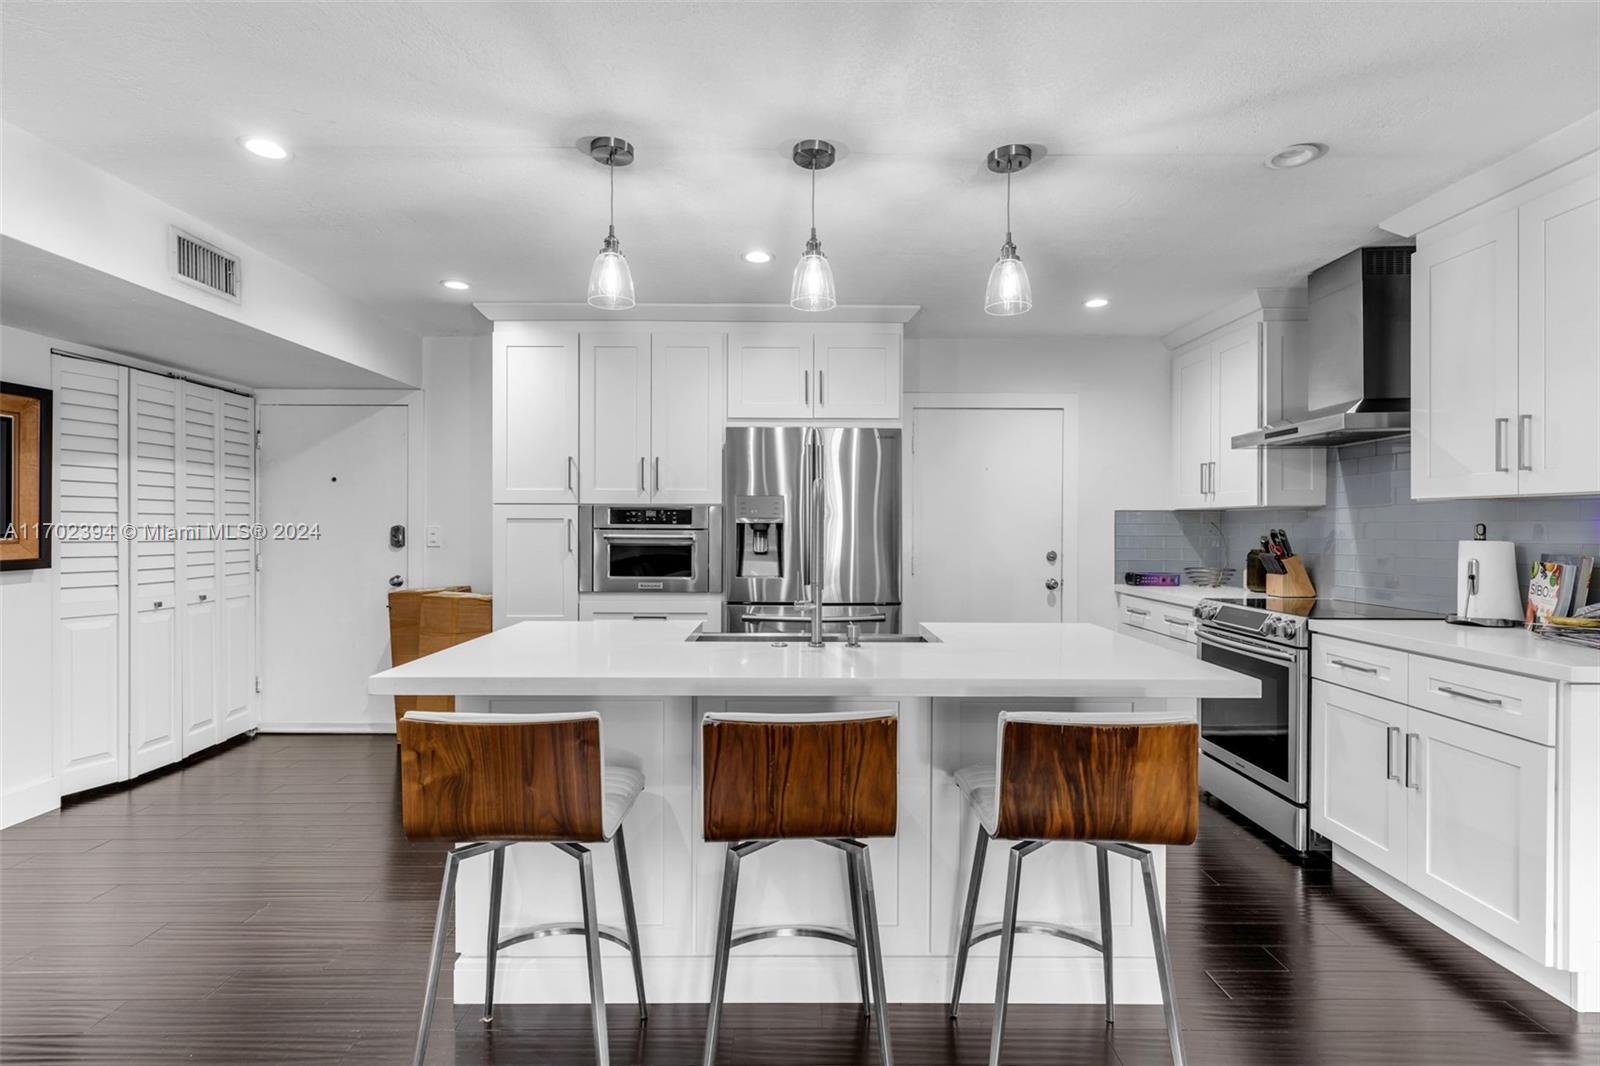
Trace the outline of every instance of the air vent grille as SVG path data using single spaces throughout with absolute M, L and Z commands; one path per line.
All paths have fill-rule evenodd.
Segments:
M 1408 246 L 1394 246 L 1392 247 L 1377 247 L 1363 249 L 1363 272 L 1368 276 L 1411 276 L 1411 257 L 1416 249 Z
M 241 274 L 240 262 L 238 258 L 173 226 L 170 231 L 169 258 L 172 276 L 236 303 L 240 302 Z

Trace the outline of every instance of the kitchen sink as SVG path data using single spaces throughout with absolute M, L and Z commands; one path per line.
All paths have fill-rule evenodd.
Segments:
M 766 644 L 776 643 L 805 645 L 809 639 L 809 634 L 801 633 L 795 634 L 735 632 L 704 633 L 697 632 L 688 638 L 689 642 Z M 898 644 L 923 644 L 930 643 L 927 637 L 919 634 L 874 634 L 862 633 L 859 638 L 861 644 L 893 643 Z M 844 634 L 827 633 L 822 639 L 828 644 L 843 644 L 847 641 Z

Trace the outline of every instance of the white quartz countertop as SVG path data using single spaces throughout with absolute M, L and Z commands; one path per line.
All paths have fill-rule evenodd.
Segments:
M 1119 583 L 1112 586 L 1117 593 L 1155 601 L 1192 607 L 1204 599 L 1236 600 L 1260 593 L 1252 593 L 1240 586 L 1204 587 L 1189 585 L 1171 586 L 1132 586 Z
M 1535 636 L 1523 628 L 1495 629 L 1453 625 L 1440 621 L 1390 620 L 1313 620 L 1309 623 L 1313 634 L 1322 634 L 1514 673 L 1577 684 L 1600 684 L 1600 652 Z
M 698 622 L 637 622 L 631 621 L 524 622 L 371 676 L 368 690 L 375 694 L 491 696 L 836 696 L 1181 698 L 1257 696 L 1259 681 L 1091 624 L 929 623 L 920 628 L 931 643 L 869 643 L 855 649 L 837 643 L 813 650 L 800 637 L 785 644 L 688 642 Z

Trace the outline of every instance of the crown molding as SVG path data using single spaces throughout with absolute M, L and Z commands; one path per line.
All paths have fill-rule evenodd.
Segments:
M 600 311 L 585 303 L 573 302 L 564 303 L 515 301 L 511 302 L 477 302 L 472 305 L 490 321 L 582 322 L 720 322 L 894 323 L 905 324 L 921 311 L 920 305 L 842 305 L 822 314 L 796 310 L 785 304 L 639 304 L 625 312 Z
M 1174 330 L 1162 337 L 1163 344 L 1170 350 L 1176 350 L 1216 330 L 1248 317 L 1260 315 L 1261 320 L 1304 320 L 1306 313 L 1307 299 L 1305 286 L 1257 288 L 1240 299 Z

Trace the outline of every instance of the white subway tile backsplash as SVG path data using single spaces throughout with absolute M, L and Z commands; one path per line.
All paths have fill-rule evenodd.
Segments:
M 1407 441 L 1390 441 L 1329 451 L 1329 506 L 1317 509 L 1179 512 L 1135 511 L 1116 512 L 1116 577 L 1129 569 L 1178 571 L 1191 565 L 1228 565 L 1243 568 L 1245 554 L 1269 528 L 1285 528 L 1324 595 L 1443 611 L 1454 609 L 1456 542 L 1472 538 L 1475 523 L 1485 523 L 1490 539 L 1516 541 L 1521 572 L 1542 552 L 1600 555 L 1600 497 L 1419 502 L 1410 500 L 1410 455 Z

